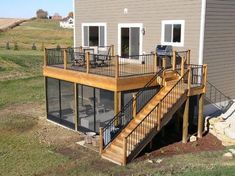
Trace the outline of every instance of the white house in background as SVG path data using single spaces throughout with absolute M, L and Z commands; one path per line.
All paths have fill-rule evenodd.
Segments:
M 64 19 L 60 21 L 60 27 L 65 28 L 74 28 L 74 19 L 70 17 L 68 17 L 64 18 Z

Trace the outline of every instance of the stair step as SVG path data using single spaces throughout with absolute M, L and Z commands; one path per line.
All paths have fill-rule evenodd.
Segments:
M 111 150 L 110 149 L 106 149 L 104 152 L 103 154 L 102 152 L 102 157 L 104 157 L 104 158 L 109 160 L 117 164 L 121 165 L 123 164 L 123 160 L 122 155 L 124 154 L 120 153 L 115 153 Z

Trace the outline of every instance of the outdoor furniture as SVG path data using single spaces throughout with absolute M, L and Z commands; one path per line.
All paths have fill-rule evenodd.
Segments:
M 110 59 L 109 54 L 110 56 L 110 47 L 106 48 L 108 47 L 102 48 L 104 47 L 98 47 L 98 55 L 97 60 L 98 66 L 107 66 L 109 65 L 108 62 Z
M 74 52 L 74 58 L 72 62 L 73 62 L 73 66 L 74 65 L 82 67 L 85 66 L 85 54 L 83 53 L 78 52 Z
M 94 48 L 87 48 L 83 49 L 83 50 L 85 54 L 89 52 L 90 54 L 90 63 L 89 63 L 92 68 L 95 68 L 97 65 L 96 59 L 95 50 Z

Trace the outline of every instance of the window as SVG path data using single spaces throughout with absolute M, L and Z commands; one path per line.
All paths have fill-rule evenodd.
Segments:
M 47 78 L 46 80 L 47 89 L 46 87 L 47 95 L 47 101 L 48 119 L 53 121 L 70 128 L 75 130 L 75 124 L 74 120 L 75 112 L 74 88 L 74 84 L 69 82 L 59 80 L 51 78 Z
M 82 42 L 83 46 L 91 47 L 96 46 L 106 46 L 106 24 L 102 23 L 93 23 L 87 24 L 89 23 L 86 23 L 82 24 Z
M 182 47 L 184 46 L 184 31 L 185 21 L 183 20 L 175 20 L 171 21 L 165 20 L 167 21 L 162 21 L 162 32 L 161 41 L 162 45 L 183 46 Z

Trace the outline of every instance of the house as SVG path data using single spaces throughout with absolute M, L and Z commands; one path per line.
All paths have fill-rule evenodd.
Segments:
M 223 96 L 218 87 L 232 97 L 233 91 L 227 85 L 232 85 L 230 73 L 227 76 L 226 68 L 213 62 L 223 63 L 227 61 L 232 65 L 228 65 L 227 68 L 233 68 L 233 61 L 229 55 L 223 57 L 223 62 L 219 62 L 222 52 L 224 56 L 228 50 L 229 45 L 227 41 L 232 41 L 233 36 L 226 38 L 227 41 L 221 40 L 229 34 L 226 30 L 232 33 L 232 17 L 221 8 L 225 8 L 231 12 L 235 2 L 229 0 L 166 0 L 166 1 L 159 1 L 159 0 L 140 1 L 140 0 L 130 1 L 130 0 L 115 1 L 100 0 L 96 1 L 74 0 L 74 12 L 75 12 L 74 48 L 67 48 L 67 49 L 47 49 L 45 51 L 43 74 L 45 76 L 47 119 L 77 131 L 93 131 L 100 135 L 100 153 L 103 158 L 123 166 L 131 161 L 150 143 L 156 134 L 158 134 L 171 120 L 176 124 L 182 121 L 182 141 L 186 143 L 189 136 L 189 128 L 196 127 L 197 137 L 202 138 L 204 122 L 203 122 L 204 99 L 213 86 L 214 94 L 209 93 L 210 99 L 214 103 L 222 102 L 221 99 L 217 100 L 217 93 L 225 98 L 226 108 L 229 101 L 227 96 Z M 163 54 L 161 57 L 159 53 L 156 53 L 156 47 L 158 45 L 158 50 L 166 51 L 165 45 L 173 45 L 174 51 Z M 214 86 L 211 84 L 208 85 L 208 79 L 213 81 Z M 215 46 L 216 42 L 223 45 Z M 210 66 L 217 71 L 210 70 Z M 223 21 L 223 19 L 228 19 L 229 22 Z M 207 62 L 209 66 L 209 70 L 207 71 Z M 229 69 L 232 74 L 233 70 Z
M 65 28 L 74 28 L 74 19 L 70 17 L 67 17 L 63 19 L 60 21 L 60 27 Z
M 58 20 L 58 21 L 62 20 L 62 16 L 61 16 L 57 13 L 56 13 L 52 16 L 52 20 Z

